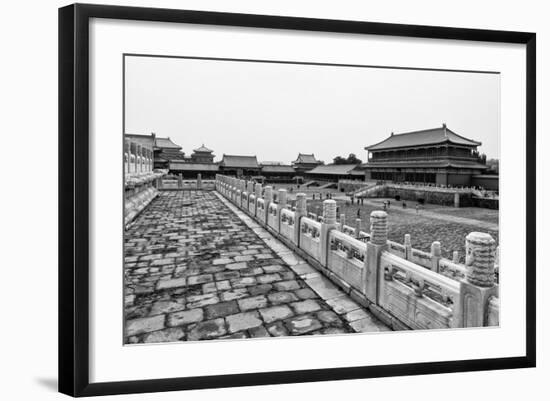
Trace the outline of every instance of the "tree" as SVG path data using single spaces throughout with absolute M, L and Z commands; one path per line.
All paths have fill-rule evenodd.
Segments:
M 499 174 L 499 160 L 497 159 L 491 158 L 486 161 L 486 165 L 489 167 L 487 171 L 487 173 L 492 174 Z
M 347 163 L 346 159 L 340 156 L 338 156 L 333 159 L 333 163 L 337 165 L 346 164 L 348 164 Z
M 362 160 L 358 159 L 355 154 L 352 153 L 348 155 L 347 162 L 349 164 L 361 164 L 362 162 Z
M 338 156 L 333 159 L 333 163 L 337 165 L 346 164 L 361 164 L 363 160 L 358 159 L 355 154 L 351 153 L 347 158 L 341 157 L 343 156 Z

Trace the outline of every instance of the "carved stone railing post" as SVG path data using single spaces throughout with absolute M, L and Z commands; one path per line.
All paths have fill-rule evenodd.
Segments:
M 361 226 L 362 221 L 360 218 L 356 218 L 355 221 L 355 238 L 359 239 L 360 238 Z
M 254 216 L 258 217 L 260 219 L 259 213 L 258 210 L 258 200 L 261 198 L 262 194 L 262 186 L 260 183 L 256 183 L 255 186 L 255 201 Z
M 405 258 L 408 260 L 410 260 L 412 256 L 412 249 L 411 238 L 410 234 L 405 234 L 404 238 L 405 254 Z
M 242 208 L 243 202 L 243 195 L 245 191 L 245 187 L 244 180 L 239 178 L 238 183 L 239 194 L 238 199 L 238 205 L 241 209 Z
M 137 172 L 136 167 L 136 162 L 137 156 L 136 158 L 137 148 L 137 144 L 133 142 L 130 142 L 130 173 L 134 173 Z
M 143 172 L 143 159 L 142 152 L 143 146 L 140 144 L 138 144 L 137 147 L 137 172 L 139 173 Z
M 272 186 L 266 186 L 264 189 L 264 215 L 262 216 L 263 220 L 263 222 L 267 225 L 268 222 L 269 208 L 270 205 L 273 200 L 273 191 Z
M 183 188 L 183 183 L 182 174 L 180 173 L 179 172 L 177 180 L 178 184 L 178 188 L 181 189 Z
M 388 232 L 387 223 L 387 213 L 382 211 L 373 211 L 370 216 L 371 230 L 371 240 L 370 242 L 376 245 L 387 245 L 387 236 Z
M 125 138 L 124 145 L 124 170 L 125 174 L 129 174 L 130 170 L 130 141 L 126 139 Z
M 143 157 L 143 170 L 144 172 L 148 172 L 149 171 L 148 156 L 148 149 L 145 147 L 144 146 L 142 151 Z
M 459 252 L 457 251 L 453 251 L 452 256 L 452 262 L 455 263 L 459 263 Z
M 439 261 L 441 258 L 441 245 L 439 241 L 434 241 L 431 246 L 431 266 L 432 264 L 431 270 L 435 272 L 439 273 Z
M 320 257 L 320 261 L 323 266 L 327 267 L 327 261 L 329 249 L 329 232 L 334 229 L 338 228 L 336 213 L 337 203 L 333 200 L 324 200 L 323 203 L 323 222 L 321 223 L 320 242 L 321 248 Z
M 307 216 L 307 203 L 306 194 L 302 193 L 298 193 L 296 196 L 296 207 L 295 211 L 294 232 L 294 242 L 298 247 L 300 243 L 300 221 L 303 216 Z
M 498 297 L 499 292 L 498 287 L 495 283 L 495 258 L 496 242 L 488 233 L 472 232 L 466 238 L 466 277 L 461 281 L 460 298 L 456 317 L 458 327 L 479 327 L 488 325 L 488 318 L 489 298 L 494 297 Z
M 241 181 L 238 177 L 235 181 L 235 195 L 234 202 L 236 205 L 236 206 L 240 208 L 241 206 L 241 202 L 242 198 L 241 193 L 242 195 L 241 185 Z
M 287 203 L 287 190 L 285 189 L 279 189 L 278 192 L 277 214 L 277 228 L 279 233 L 280 233 L 281 227 L 280 228 L 281 222 L 281 213 L 282 209 L 286 207 Z
M 233 177 L 231 179 L 231 199 L 234 204 L 236 201 L 236 195 L 237 191 L 236 182 L 237 179 Z
M 370 240 L 367 244 L 367 256 L 365 259 L 365 265 L 363 271 L 363 291 L 368 300 L 374 303 L 378 304 L 378 276 L 383 273 L 379 272 L 380 268 L 380 259 L 382 252 L 388 248 L 387 241 L 388 232 L 387 221 L 387 213 L 383 211 L 372 211 L 370 217 L 370 221 L 371 225 L 370 230 Z
M 342 232 L 346 223 L 346 219 L 345 214 L 341 213 L 339 217 L 340 222 L 339 223 L 339 228 Z
M 241 206 L 241 208 L 245 210 L 246 211 L 248 211 L 248 194 L 247 187 L 248 189 L 247 182 L 247 181 L 243 179 L 242 182 Z

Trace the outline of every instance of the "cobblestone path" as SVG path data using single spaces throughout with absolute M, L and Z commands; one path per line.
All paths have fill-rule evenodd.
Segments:
M 337 288 L 305 262 L 287 251 L 283 245 L 257 226 L 248 225 L 214 192 L 186 191 L 170 191 L 161 193 L 136 220 L 125 234 L 125 343 L 156 342 L 317 334 L 331 334 L 388 330 L 388 328 Z

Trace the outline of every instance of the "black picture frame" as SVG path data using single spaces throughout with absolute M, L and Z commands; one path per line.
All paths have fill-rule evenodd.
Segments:
M 59 8 L 59 273 L 59 391 L 72 396 L 87 396 L 243 386 L 411 375 L 535 367 L 536 361 L 536 307 L 535 303 L 536 259 L 536 142 L 536 33 L 454 28 L 275 16 L 99 5 L 75 4 Z M 526 185 L 526 271 L 526 354 L 518 357 L 388 365 L 222 375 L 95 383 L 89 382 L 89 248 L 89 161 L 88 100 L 89 22 L 91 18 L 97 18 L 281 29 L 427 38 L 525 44 L 526 48 Z

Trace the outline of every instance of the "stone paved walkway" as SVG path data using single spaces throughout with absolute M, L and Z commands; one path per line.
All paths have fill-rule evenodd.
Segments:
M 214 192 L 188 191 L 171 191 L 161 193 L 136 220 L 126 233 L 125 246 L 125 343 L 156 342 L 317 334 L 332 334 L 387 330 L 389 329 L 249 218 Z

